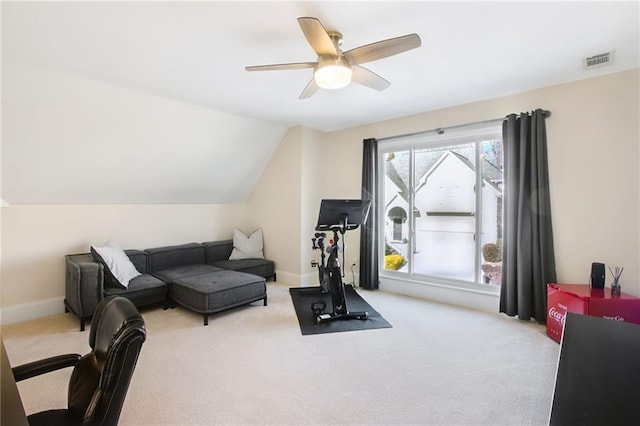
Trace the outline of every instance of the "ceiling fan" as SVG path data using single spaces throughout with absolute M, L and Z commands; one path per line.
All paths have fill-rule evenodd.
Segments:
M 305 62 L 250 66 L 244 67 L 248 71 L 264 71 L 314 68 L 314 76 L 298 98 L 303 99 L 311 97 L 319 88 L 330 89 L 337 89 L 347 86 L 351 81 L 379 91 L 386 89 L 391 83 L 379 75 L 360 65 L 369 62 L 395 55 L 421 46 L 421 39 L 416 33 L 384 40 L 365 45 L 343 52 L 340 48 L 342 41 L 342 33 L 335 31 L 327 31 L 317 18 L 309 17 L 301 17 L 297 20 L 308 42 L 318 56 L 316 62 Z

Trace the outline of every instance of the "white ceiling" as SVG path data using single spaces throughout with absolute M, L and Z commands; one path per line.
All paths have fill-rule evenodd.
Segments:
M 2 59 L 32 63 L 223 111 L 289 126 L 299 125 L 329 131 L 635 68 L 640 67 L 639 2 L 359 2 L 136 2 L 2 3 Z M 327 29 L 343 32 L 343 50 L 408 33 L 417 33 L 423 41 L 420 48 L 365 65 L 391 82 L 387 91 L 379 92 L 353 84 L 339 91 L 320 91 L 308 100 L 297 99 L 311 77 L 312 69 L 247 73 L 244 66 L 316 60 L 295 19 L 301 16 L 318 17 Z M 615 60 L 612 65 L 584 71 L 581 59 L 615 49 Z

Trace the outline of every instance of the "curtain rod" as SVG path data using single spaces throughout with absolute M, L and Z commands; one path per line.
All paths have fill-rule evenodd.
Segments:
M 438 134 L 443 134 L 447 130 L 464 127 L 482 124 L 487 124 L 500 122 L 506 120 L 507 117 L 499 118 L 475 122 L 456 125 L 449 126 L 444 128 L 436 128 L 428 130 L 387 137 L 381 138 L 377 138 L 378 142 L 393 139 L 416 136 L 420 135 L 434 132 Z M 543 110 L 545 118 L 551 117 L 551 112 L 547 110 Z

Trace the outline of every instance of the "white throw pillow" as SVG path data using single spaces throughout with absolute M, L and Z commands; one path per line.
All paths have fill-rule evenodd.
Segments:
M 101 247 L 93 246 L 91 248 L 97 252 L 105 266 L 106 266 L 114 277 L 123 287 L 127 288 L 131 280 L 141 274 L 135 267 L 123 250 L 117 243 L 110 241 Z
M 263 249 L 263 236 L 262 229 L 260 228 L 247 237 L 242 231 L 234 228 L 233 241 L 233 250 L 228 260 L 247 259 L 254 258 L 262 259 L 264 258 Z

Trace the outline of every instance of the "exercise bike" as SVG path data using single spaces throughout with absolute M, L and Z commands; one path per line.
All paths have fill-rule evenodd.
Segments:
M 330 254 L 325 264 L 323 264 L 325 256 L 322 249 L 321 264 L 318 264 L 321 290 L 324 284 L 330 293 L 333 311 L 329 313 L 323 310 L 327 307 L 321 305 L 325 302 L 316 302 L 311 306 L 318 324 L 335 320 L 350 320 L 354 319 L 363 320 L 368 320 L 368 312 L 353 312 L 348 309 L 343 280 L 343 274 L 339 258 L 339 242 L 346 232 L 355 229 L 367 219 L 371 201 L 353 200 L 322 200 L 320 212 L 316 231 L 320 231 L 313 242 L 315 246 L 324 247 L 324 239 L 326 235 L 321 231 L 332 231 L 334 235 L 326 251 Z M 319 238 L 321 243 L 317 244 Z M 343 250 L 343 260 L 345 255 Z
M 318 267 L 318 272 L 320 288 L 322 293 L 329 293 L 329 278 L 326 266 L 325 259 L 325 251 L 324 240 L 326 237 L 326 233 L 318 233 L 317 231 L 312 239 L 312 250 L 320 250 L 321 255 L 320 256 L 321 258 L 320 263 L 316 262 L 315 260 L 311 262 L 311 267 Z

